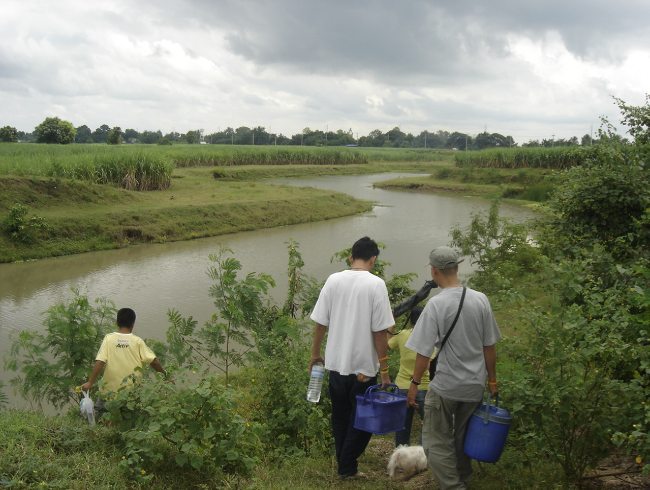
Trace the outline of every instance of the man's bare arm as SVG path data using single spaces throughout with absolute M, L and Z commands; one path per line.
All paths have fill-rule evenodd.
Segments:
M 97 378 L 104 368 L 106 364 L 104 361 L 96 360 L 92 371 L 88 379 L 88 381 L 81 386 L 82 390 L 89 390 L 94 384 Z

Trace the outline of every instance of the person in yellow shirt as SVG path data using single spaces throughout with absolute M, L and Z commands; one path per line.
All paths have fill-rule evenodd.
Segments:
M 396 334 L 391 337 L 388 342 L 389 349 L 394 350 L 398 350 L 400 354 L 400 364 L 398 373 L 395 379 L 395 383 L 402 394 L 407 395 L 411 382 L 411 375 L 415 366 L 416 352 L 405 347 L 405 344 L 411 334 L 419 316 L 423 309 L 422 307 L 416 306 L 411 311 L 408 325 L 403 328 Z M 395 447 L 403 444 L 410 445 L 411 431 L 415 409 L 412 407 L 408 407 L 405 422 L 405 429 L 395 433 Z M 421 419 L 424 417 L 424 400 L 428 389 L 429 379 L 428 372 L 425 372 L 421 379 L 416 399 L 418 412 Z
M 124 384 L 130 384 L 129 376 L 138 374 L 137 368 L 149 365 L 158 372 L 165 374 L 163 367 L 153 352 L 141 338 L 132 333 L 136 317 L 134 310 L 127 308 L 123 308 L 118 311 L 116 320 L 118 331 L 110 333 L 105 336 L 97 354 L 95 364 L 87 382 L 82 385 L 82 390 L 89 390 L 103 371 L 103 378 L 99 388 L 100 396 L 95 406 L 98 412 L 102 410 L 103 404 L 102 398 L 111 392 L 115 392 Z

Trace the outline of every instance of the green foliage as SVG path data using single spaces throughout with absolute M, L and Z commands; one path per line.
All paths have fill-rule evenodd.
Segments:
M 0 412 L 0 487 L 4 488 L 29 489 L 33 488 L 68 489 L 98 488 L 109 486 L 116 488 L 127 488 L 129 483 L 117 466 L 121 456 L 115 443 L 113 430 L 98 425 L 91 428 L 88 424 L 81 424 L 78 415 L 70 416 L 47 416 L 35 411 L 6 410 Z
M 281 459 L 289 455 L 327 454 L 331 446 L 330 427 L 331 404 L 327 394 L 327 380 L 325 378 L 320 403 L 314 404 L 306 401 L 306 390 L 309 380 L 309 374 L 306 368 L 306 361 L 309 357 L 309 344 L 305 329 L 296 327 L 295 320 L 280 315 L 268 331 L 264 344 L 266 348 L 263 354 L 255 357 L 255 362 L 243 370 L 241 378 L 245 386 L 245 398 L 244 405 L 253 418 L 262 428 L 262 439 L 268 455 Z M 292 329 L 295 333 L 291 335 L 284 334 Z
M 27 217 L 29 211 L 27 207 L 19 203 L 12 206 L 9 210 L 9 214 L 2 223 L 2 229 L 14 241 L 27 244 L 35 242 L 40 233 L 48 228 L 44 218 L 39 216 L 35 216 Z
M 650 206 L 650 180 L 648 171 L 631 160 L 629 154 L 620 152 L 616 147 L 600 146 L 592 161 L 586 165 L 566 171 L 561 179 L 563 183 L 548 204 L 556 215 L 551 224 L 555 234 L 559 234 L 554 241 L 560 245 L 562 238 L 568 243 L 563 247 L 587 246 L 595 240 L 615 249 L 617 256 L 626 256 L 631 248 L 640 245 L 638 240 L 643 237 L 638 231 L 640 221 Z
M 635 138 L 635 142 L 639 144 L 650 144 L 650 94 L 645 95 L 645 106 L 633 106 L 626 103 L 621 99 L 614 97 L 616 104 L 619 108 L 622 116 L 622 123 L 627 126 L 630 134 Z
M 107 402 L 108 418 L 115 428 L 119 430 L 125 447 L 123 460 L 120 464 L 137 482 L 145 483 L 151 481 L 154 472 L 168 471 L 170 467 L 191 468 L 205 473 L 205 480 L 219 480 L 226 474 L 249 474 L 258 462 L 260 451 L 258 424 L 246 420 L 237 410 L 238 402 L 232 393 L 217 377 L 207 377 L 195 382 L 178 375 L 173 384 L 162 380 L 161 376 L 141 378 L 132 388 L 119 390 L 112 399 Z
M 49 308 L 46 315 L 44 332 L 31 330 L 23 330 L 17 333 L 12 340 L 10 351 L 5 361 L 5 368 L 19 374 L 11 380 L 12 385 L 26 398 L 39 404 L 45 399 L 56 407 L 61 407 L 70 402 L 78 404 L 78 396 L 73 395 L 72 390 L 75 384 L 81 384 L 88 376 L 98 348 L 103 338 L 113 328 L 116 310 L 112 303 L 103 299 L 97 299 L 94 307 L 87 298 L 75 291 L 75 296 L 70 302 L 56 305 Z
M 106 139 L 106 143 L 110 145 L 117 145 L 122 143 L 123 132 L 122 132 L 121 128 L 116 126 L 112 128 L 108 131 Z
M 543 261 L 541 254 L 528 240 L 528 230 L 525 225 L 514 223 L 507 219 L 499 216 L 499 202 L 494 201 L 487 215 L 479 213 L 473 215 L 471 222 L 466 232 L 455 226 L 451 231 L 452 240 L 451 245 L 459 248 L 463 255 L 468 255 L 472 263 L 477 265 L 479 270 L 472 280 L 483 289 L 496 292 L 502 289 L 509 289 L 516 274 L 534 272 L 539 270 Z
M 18 140 L 17 131 L 15 127 L 8 126 L 0 127 L 0 142 L 17 142 Z
M 295 318 L 297 314 L 298 308 L 297 300 L 299 294 L 302 289 L 304 281 L 304 277 L 302 273 L 302 269 L 304 262 L 298 248 L 298 243 L 291 239 L 287 244 L 289 257 L 288 270 L 288 287 L 287 298 L 283 307 L 283 313 L 291 317 Z
M 75 162 L 68 162 L 64 163 L 54 160 L 48 173 L 49 177 L 78 179 L 94 183 L 118 185 L 124 189 L 142 191 L 167 189 L 171 184 L 171 174 L 174 166 L 165 158 L 149 153 L 137 152 L 125 154 L 96 154 L 92 160 L 82 160 Z
M 255 346 L 254 341 L 256 335 L 267 328 L 267 295 L 269 288 L 275 285 L 272 277 L 262 273 L 250 273 L 240 279 L 237 275 L 242 268 L 241 263 L 229 254 L 233 253 L 226 248 L 208 257 L 213 264 L 206 271 L 213 282 L 209 290 L 217 310 L 205 324 L 197 331 L 197 323 L 192 317 L 184 318 L 175 309 L 167 313 L 171 324 L 167 334 L 168 345 L 153 344 L 162 352 L 161 359 L 179 367 L 190 367 L 197 370 L 202 364 L 204 370 L 211 366 L 223 374 L 227 385 L 233 367 L 242 367 Z
M 568 480 L 577 482 L 587 468 L 592 467 L 612 450 L 611 439 L 615 432 L 623 430 L 638 415 L 638 408 L 644 399 L 644 392 L 616 375 L 622 360 L 627 358 L 634 346 L 625 338 L 620 328 L 621 313 L 613 317 L 592 318 L 588 313 L 592 308 L 574 305 L 546 313 L 533 308 L 528 311 L 530 326 L 525 337 L 517 337 L 506 344 L 506 351 L 516 367 L 503 377 L 502 389 L 507 395 L 505 402 L 510 408 L 517 423 L 514 438 L 536 448 L 540 453 L 553 459 L 561 465 Z
M 57 117 L 48 117 L 40 124 L 35 128 L 34 133 L 36 135 L 38 143 L 63 144 L 73 143 L 75 138 L 76 130 L 70 122 L 62 120 Z
M 456 153 L 455 158 L 457 166 L 501 168 L 533 168 L 564 169 L 583 164 L 589 156 L 592 147 L 553 147 L 549 148 L 509 148 L 489 149 L 480 151 L 460 152 Z

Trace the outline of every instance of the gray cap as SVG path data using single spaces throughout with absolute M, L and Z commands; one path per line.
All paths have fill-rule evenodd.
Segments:
M 429 258 L 430 265 L 438 269 L 443 270 L 454 266 L 462 262 L 465 259 L 459 259 L 459 254 L 452 248 L 445 246 L 440 246 L 431 251 Z

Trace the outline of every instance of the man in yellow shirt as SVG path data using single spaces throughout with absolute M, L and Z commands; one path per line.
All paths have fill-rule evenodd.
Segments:
M 137 368 L 149 365 L 158 372 L 165 373 L 164 369 L 152 351 L 141 338 L 132 333 L 136 317 L 135 312 L 129 308 L 122 308 L 117 313 L 117 321 L 118 331 L 106 335 L 96 356 L 95 364 L 87 382 L 82 385 L 82 390 L 89 390 L 94 384 L 98 376 L 103 370 L 103 381 L 100 387 L 100 395 L 104 395 L 110 392 L 115 392 L 122 386 L 124 382 L 129 383 L 128 376 L 138 373 Z M 101 410 L 103 403 L 99 399 L 95 407 Z

